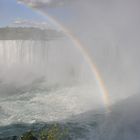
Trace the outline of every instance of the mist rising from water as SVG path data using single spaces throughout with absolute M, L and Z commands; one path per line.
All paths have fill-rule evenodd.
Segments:
M 140 2 L 135 0 L 134 1 L 130 0 L 122 0 L 124 1 L 118 0 L 112 1 L 108 0 L 104 2 L 103 0 L 85 0 L 87 1 L 81 0 L 82 1 L 76 0 L 78 1 L 72 1 L 71 4 L 65 3 L 66 5 L 58 7 L 53 8 L 53 7 L 48 8 L 44 7 L 37 9 L 45 13 L 48 13 L 57 19 L 66 27 L 74 33 L 81 41 L 86 48 L 89 49 L 89 54 L 93 60 L 97 65 L 112 98 L 122 98 L 126 96 L 135 94 L 135 93 L 139 92 L 139 83 L 140 78 L 138 74 L 140 69 L 140 65 L 138 61 L 139 57 L 139 51 L 140 51 L 139 47 L 140 43 L 139 39 L 140 31 L 140 27 L 139 25 L 140 21 L 139 10 Z M 64 10 L 66 15 L 68 14 L 69 19 L 65 20 L 63 14 L 61 14 Z
M 140 116 L 139 101 L 140 97 L 139 94 L 140 90 L 139 89 L 140 78 L 139 73 L 140 69 L 139 58 L 139 47 L 140 43 L 139 38 L 140 33 L 139 23 L 140 19 L 139 14 L 139 2 L 135 0 L 117 0 L 113 1 L 109 0 L 105 1 L 101 0 L 74 0 L 70 3 L 67 1 L 59 5 L 57 0 L 53 0 L 54 3 L 50 3 L 50 6 L 46 6 L 41 7 L 41 0 L 40 1 L 39 6 L 35 5 L 37 9 L 49 14 L 53 16 L 61 22 L 74 34 L 79 38 L 85 47 L 89 50 L 89 54 L 94 63 L 96 63 L 109 92 L 112 102 L 118 100 L 116 104 L 111 106 L 111 111 L 107 114 L 101 111 L 99 115 L 95 110 L 100 107 L 103 107 L 103 102 L 94 75 L 89 68 L 83 57 L 73 45 L 69 39 L 63 40 L 55 40 L 49 42 L 39 41 L 0 41 L 0 97 L 6 96 L 6 98 L 0 98 L 0 125 L 2 126 L 15 123 L 35 123 L 41 122 L 45 123 L 51 121 L 62 121 L 71 119 L 77 124 L 71 127 L 71 124 L 66 122 L 67 128 L 72 129 L 72 139 L 80 139 L 93 140 L 94 137 L 97 140 L 136 140 L 140 139 L 140 123 L 139 114 Z M 0 132 L 0 136 L 7 136 L 8 132 L 13 132 L 17 135 L 15 126 L 14 129 L 0 128 L 4 132 Z M 38 4 L 38 1 L 34 0 L 29 1 L 23 0 L 19 0 L 30 4 L 34 3 Z M 65 17 L 69 15 L 67 20 L 63 18 L 64 15 L 61 13 L 65 13 Z M 127 98 L 119 102 L 118 99 Z M 126 98 L 131 95 L 135 95 L 132 97 Z M 80 132 L 80 136 L 77 136 L 78 132 Z M 42 4 L 46 4 L 44 0 Z
M 93 80 L 94 82 L 94 76 L 91 76 L 92 74 L 80 53 L 74 48 L 69 40 L 65 38 L 65 39 L 56 40 L 50 41 L 36 41 L 14 40 L 8 41 L 6 40 L 0 41 L 0 82 L 1 80 L 0 87 L 0 91 L 1 96 L 5 96 L 27 91 L 27 90 L 39 88 L 44 88 L 48 89 L 52 87 L 54 88 L 57 87 L 73 86 L 78 84 L 87 83 Z
M 83 58 L 79 51 L 75 49 L 70 40 L 65 37 L 64 39 L 45 41 L 37 40 L 39 41 L 27 40 L 1 40 L 0 43 L 0 98 L 1 96 L 0 104 L 0 108 L 1 116 L 0 125 L 6 125 L 14 123 L 30 123 L 41 122 L 58 121 L 69 118 L 71 116 L 80 114 L 87 111 L 103 107 L 104 108 L 103 100 L 99 91 L 100 91 L 93 74 L 90 70 L 88 65 Z

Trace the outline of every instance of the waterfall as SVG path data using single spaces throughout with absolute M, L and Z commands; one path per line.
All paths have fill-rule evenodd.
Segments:
M 10 66 L 14 64 L 27 64 L 31 65 L 38 64 L 42 63 L 42 66 L 47 57 L 48 56 L 46 56 L 49 43 L 46 41 L 32 41 L 16 40 L 8 41 L 2 40 L 0 44 L 0 63 L 6 65 L 6 66 Z
M 90 78 L 89 77 L 87 71 L 87 67 L 79 53 L 75 49 L 72 45 L 68 39 L 59 39 L 57 40 L 50 41 L 42 40 L 1 40 L 0 43 L 0 82 L 1 80 L 0 87 L 0 94 L 11 94 L 11 93 L 13 89 L 13 93 L 16 92 L 20 93 L 19 92 L 19 90 L 34 88 L 38 88 L 40 86 L 36 84 L 42 84 L 45 88 L 58 86 L 62 86 L 66 85 L 69 86 L 74 85 L 83 81 Z M 70 56 L 73 55 L 73 57 Z M 16 88 L 17 91 L 15 91 Z

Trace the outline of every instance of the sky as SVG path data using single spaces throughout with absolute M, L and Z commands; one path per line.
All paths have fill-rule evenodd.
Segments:
M 42 23 L 44 24 L 42 25 L 46 24 L 50 27 L 51 26 L 53 27 L 52 23 L 49 22 L 47 16 L 39 12 L 35 9 L 42 9 L 44 8 L 48 10 L 48 12 L 57 16 L 64 21 L 70 22 L 71 20 L 71 16 L 73 19 L 73 14 L 71 8 L 70 10 L 66 7 L 60 8 L 63 4 L 63 0 L 62 1 L 62 3 L 58 3 L 61 1 L 57 0 L 53 0 L 49 2 L 49 0 L 39 0 L 41 1 L 33 0 L 0 0 L 0 27 L 10 26 L 14 24 L 14 25 L 23 24 L 36 25 L 36 26 Z M 34 8 L 34 5 L 38 6 Z M 67 0 L 65 0 L 66 3 Z
M 47 23 L 47 17 L 46 17 L 42 15 L 37 12 L 36 12 L 30 8 L 24 5 L 19 3 L 15 0 L 0 0 L 0 25 L 1 27 L 5 26 L 9 26 L 10 25 L 14 22 L 18 20 L 27 20 L 41 22 L 46 21 Z

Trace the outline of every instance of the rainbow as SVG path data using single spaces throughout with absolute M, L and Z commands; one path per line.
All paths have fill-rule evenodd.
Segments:
M 90 57 L 90 54 L 89 56 L 87 49 L 86 51 L 86 47 L 84 47 L 78 38 L 73 35 L 71 31 L 69 31 L 66 27 L 59 23 L 60 22 L 48 14 L 47 13 L 43 13 L 37 9 L 34 8 L 36 7 L 30 7 L 33 9 L 37 10 L 39 13 L 44 14 L 46 14 L 44 15 L 48 17 L 47 18 L 49 21 L 50 22 L 57 27 L 59 27 L 72 42 L 77 49 L 79 49 L 80 53 L 81 53 L 91 69 L 95 77 L 97 83 L 100 89 L 102 99 L 107 110 L 108 112 L 112 111 L 110 109 L 111 102 L 110 101 L 109 93 L 105 85 L 104 80 L 103 80 L 101 75 L 96 65 Z
M 110 99 L 108 91 L 105 85 L 104 80 L 103 80 L 99 71 L 95 63 L 92 62 L 94 61 L 90 58 L 90 54 L 89 56 L 87 49 L 86 51 L 86 47 L 83 46 L 79 39 L 72 34 L 72 32 L 71 32 L 56 20 L 47 14 L 45 12 L 45 14 L 50 22 L 61 29 L 67 36 L 72 42 L 74 45 L 80 52 L 83 56 L 86 61 L 91 69 L 95 77 L 96 81 L 96 82 L 98 85 L 100 89 L 101 94 L 102 94 L 101 96 L 105 106 L 109 112 L 111 111 L 110 108 Z

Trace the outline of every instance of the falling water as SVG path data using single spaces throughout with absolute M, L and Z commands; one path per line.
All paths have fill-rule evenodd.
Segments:
M 0 43 L 0 83 L 0 90 L 1 102 L 0 104 L 2 116 L 3 119 L 0 120 L 0 124 L 3 125 L 12 123 L 17 122 L 22 122 L 27 123 L 42 121 L 46 122 L 65 119 L 73 115 L 79 114 L 88 110 L 94 109 L 103 106 L 101 99 L 100 94 L 98 94 L 99 90 L 96 84 L 94 77 L 91 76 L 92 74 L 83 58 L 79 52 L 72 45 L 70 40 L 66 38 L 65 39 L 61 39 L 51 40 L 50 41 L 38 40 L 1 40 Z M 45 117 L 42 116 L 42 113 L 45 114 Z M 96 98 L 96 101 L 92 101 Z M 93 87 L 93 82 L 95 84 Z M 23 104 L 25 105 L 23 109 Z M 11 109 L 14 108 L 14 110 Z
M 56 122 L 70 131 L 68 139 L 77 140 L 140 140 L 140 111 L 139 94 L 140 90 L 139 85 L 140 81 L 139 70 L 140 72 L 139 55 L 140 50 L 139 47 L 140 43 L 139 38 L 139 2 L 137 1 L 126 0 L 122 1 L 117 0 L 112 2 L 108 0 L 107 2 L 90 0 L 73 1 L 70 4 L 67 0 L 63 0 L 61 4 L 56 0 L 49 1 L 49 3 L 42 0 L 39 3 L 35 0 L 29 1 L 19 0 L 30 7 L 34 8 L 48 15 L 48 13 L 63 24 L 58 25 L 63 28 L 69 38 L 45 41 L 41 40 L 1 40 L 0 43 L 0 138 L 9 139 L 9 136 L 12 140 L 14 135 L 19 136 L 31 129 L 35 131 L 44 128 L 48 128 L 48 124 Z M 70 33 L 75 33 L 84 46 L 89 52 L 91 59 L 95 61 L 103 77 L 108 88 L 112 103 L 110 112 L 106 112 L 102 98 L 97 85 L 96 80 L 83 57 L 70 41 L 70 38 L 76 44 L 78 44 L 76 39 Z M 63 18 L 64 10 L 70 19 Z
M 61 122 L 69 122 L 71 123 L 61 124 L 70 129 L 70 134 L 74 140 L 77 139 L 74 137 L 82 138 L 75 130 L 79 130 L 83 135 L 84 139 L 90 140 L 94 137 L 98 140 L 114 139 L 117 140 L 116 134 L 120 140 L 123 136 L 127 140 L 129 136 L 138 138 L 139 134 L 137 133 L 139 126 L 134 123 L 140 120 L 134 114 L 140 115 L 138 109 L 135 103 L 131 105 L 131 100 L 129 99 L 112 106 L 112 112 L 106 116 L 104 113 L 104 107 L 102 99 L 99 93 L 99 90 L 95 80 L 83 58 L 77 50 L 72 45 L 70 41 L 65 38 L 51 41 L 33 40 L 0 40 L 0 98 L 0 123 L 1 137 L 17 135 L 19 135 L 33 127 L 34 128 L 38 127 L 42 128 L 47 123 L 54 121 Z M 129 50 L 127 54 L 120 48 L 109 48 L 105 47 L 102 51 L 101 48 L 96 49 L 96 58 L 98 58 L 98 52 L 103 54 L 108 52 L 108 56 L 105 61 L 112 57 L 111 62 L 117 62 L 119 54 L 121 60 L 126 61 L 126 55 L 130 56 Z M 135 132 L 129 130 L 129 125 L 134 127 L 137 131 Z M 134 97 L 134 102 L 138 103 L 139 96 Z M 26 123 L 30 124 L 29 126 L 21 125 Z M 122 69 L 127 66 L 124 62 Z M 19 123 L 20 130 L 15 124 Z M 120 133 L 119 129 L 125 129 Z M 119 60 L 117 65 L 120 66 Z M 77 126 L 74 125 L 76 120 Z M 129 116 L 127 120 L 125 116 Z M 111 50 L 114 50 L 113 55 Z M 130 108 L 127 110 L 127 105 Z M 43 122 L 43 126 L 40 122 Z
M 16 40 L 14 41 L 1 41 L 0 46 L 0 63 L 5 65 L 10 66 L 14 64 L 27 64 L 29 65 L 34 64 L 38 64 L 42 63 L 42 66 L 45 59 L 46 61 L 47 57 L 46 53 L 47 53 L 49 48 L 49 44 L 48 41 L 30 41 Z

